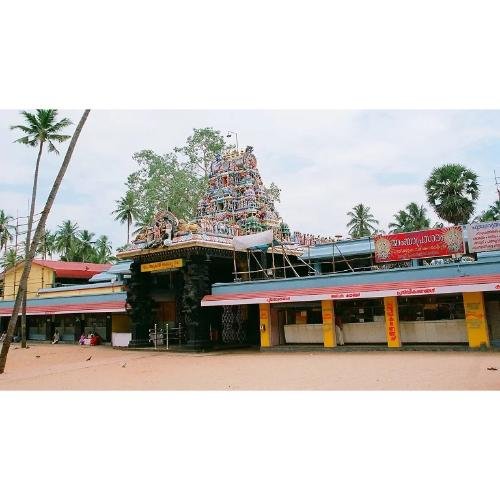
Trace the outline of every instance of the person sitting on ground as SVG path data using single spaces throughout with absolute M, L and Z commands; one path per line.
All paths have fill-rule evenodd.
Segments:
M 80 345 L 84 345 L 86 338 L 86 336 L 83 332 L 80 337 L 79 342 Z
M 54 334 L 52 344 L 56 344 L 58 343 L 60 339 L 60 335 L 58 330 L 56 329 Z
M 100 336 L 95 332 L 91 332 L 93 333 L 90 336 L 90 345 L 94 346 L 95 345 L 99 345 L 101 340 Z

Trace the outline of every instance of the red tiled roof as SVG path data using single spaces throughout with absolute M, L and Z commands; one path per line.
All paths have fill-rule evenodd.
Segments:
M 54 261 L 50 260 L 34 259 L 32 263 L 54 270 L 57 277 L 64 278 L 90 278 L 95 275 L 105 271 L 111 267 L 111 264 L 100 264 L 76 262 Z

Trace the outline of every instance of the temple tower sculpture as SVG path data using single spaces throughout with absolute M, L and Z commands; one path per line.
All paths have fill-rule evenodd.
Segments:
M 275 208 L 273 199 L 263 183 L 257 165 L 257 161 L 252 149 L 249 145 L 244 151 L 232 150 L 223 155 L 219 155 L 211 165 L 206 193 L 198 205 L 197 220 L 202 232 L 211 232 L 220 234 L 237 235 L 251 234 L 269 229 L 274 229 L 278 231 L 288 226 L 283 224 Z

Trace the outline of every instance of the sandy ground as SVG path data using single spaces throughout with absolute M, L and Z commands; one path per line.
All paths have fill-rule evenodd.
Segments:
M 0 390 L 266 390 L 362 390 L 385 389 L 500 390 L 500 352 L 287 352 L 222 352 L 203 354 L 129 351 L 117 350 L 107 346 L 89 346 L 32 344 L 29 349 L 21 349 L 15 345 L 11 345 L 5 373 L 0 376 Z M 499 371 L 486 369 L 495 366 Z

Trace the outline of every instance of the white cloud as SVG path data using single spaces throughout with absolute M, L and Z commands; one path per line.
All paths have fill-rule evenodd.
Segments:
M 276 182 L 282 189 L 281 214 L 293 229 L 319 234 L 345 234 L 346 212 L 359 202 L 369 205 L 382 227 L 387 227 L 394 213 L 413 200 L 425 204 L 424 183 L 432 168 L 446 162 L 462 162 L 479 173 L 482 190 L 478 211 L 494 201 L 496 194 L 493 182 L 493 169 L 496 165 L 495 146 L 500 154 L 500 113 L 493 111 L 241 111 L 92 111 L 83 131 L 49 221 L 49 226 L 54 228 L 64 219 L 70 218 L 97 234 L 108 234 L 115 246 L 122 245 L 126 236 L 126 228 L 113 220 L 114 201 L 123 194 L 123 183 L 136 166 L 130 156 L 140 149 L 151 149 L 162 154 L 183 143 L 194 127 L 212 126 L 224 132 L 237 131 L 240 146 L 254 145 L 264 183 Z M 30 196 L 35 150 L 11 142 L 18 136 L 7 127 L 20 121 L 18 112 L 2 111 L 0 117 L 0 147 L 2 162 L 0 166 L 0 207 L 13 214 L 24 209 Z M 60 156 L 45 155 L 42 161 L 39 196 L 40 204 L 44 201 L 64 152 L 63 147 Z M 61 116 L 69 116 L 76 124 L 80 112 L 61 111 Z

